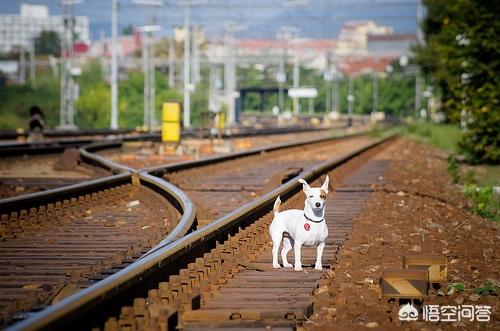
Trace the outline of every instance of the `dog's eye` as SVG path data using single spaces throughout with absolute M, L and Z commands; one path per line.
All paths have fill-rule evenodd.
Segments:
M 319 196 L 322 198 L 320 199 L 324 199 L 322 200 L 326 199 L 326 196 L 324 195 Z
M 313 195 L 310 195 L 309 198 L 313 198 Z

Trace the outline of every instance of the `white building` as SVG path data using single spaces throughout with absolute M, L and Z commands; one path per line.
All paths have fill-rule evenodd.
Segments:
M 28 49 L 35 38 L 43 31 L 56 31 L 61 37 L 64 29 L 63 16 L 49 16 L 49 12 L 47 6 L 41 5 L 21 4 L 20 15 L 8 15 L 0 14 L 0 52 L 8 52 L 20 45 Z M 90 43 L 89 22 L 88 17 L 84 16 L 75 16 L 75 32 L 79 40 Z
M 367 51 L 372 55 L 379 57 L 393 57 L 398 58 L 404 55 L 408 56 L 408 57 L 413 55 L 411 49 L 412 45 L 416 45 L 418 40 L 417 39 L 417 33 L 396 33 L 398 34 L 378 35 L 371 35 L 371 34 L 367 36 Z
M 365 55 L 367 51 L 367 45 L 368 35 L 386 35 L 393 34 L 393 30 L 392 27 L 378 25 L 374 22 L 370 20 L 364 20 L 360 21 L 347 21 L 342 28 L 338 37 L 335 54 L 340 55 L 350 55 L 354 54 L 359 55 Z

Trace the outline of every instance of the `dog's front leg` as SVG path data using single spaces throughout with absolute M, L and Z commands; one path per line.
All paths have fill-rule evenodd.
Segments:
M 301 261 L 301 247 L 303 243 L 296 240 L 295 239 L 294 246 L 295 264 L 294 268 L 296 272 L 297 271 L 301 271 L 302 270 Z
M 322 256 L 325 245 L 325 244 L 324 240 L 323 242 L 320 242 L 317 247 L 317 258 L 315 264 L 315 269 L 318 270 L 322 270 Z

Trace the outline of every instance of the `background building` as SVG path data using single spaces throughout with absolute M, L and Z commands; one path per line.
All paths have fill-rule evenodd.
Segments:
M 43 31 L 55 31 L 61 36 L 64 29 L 63 16 L 50 16 L 49 11 L 47 6 L 41 5 L 21 4 L 20 15 L 0 15 L 0 52 L 9 52 L 15 47 L 22 46 L 25 48 L 29 48 L 35 38 Z M 88 43 L 90 42 L 89 31 L 89 21 L 88 17 L 82 16 L 75 16 L 75 29 L 76 39 Z
M 367 50 L 371 55 L 378 56 L 386 56 L 399 57 L 403 55 L 409 56 L 412 55 L 411 46 L 417 44 L 417 34 L 413 33 L 407 33 L 405 34 L 395 34 L 381 35 L 369 34 L 367 37 Z

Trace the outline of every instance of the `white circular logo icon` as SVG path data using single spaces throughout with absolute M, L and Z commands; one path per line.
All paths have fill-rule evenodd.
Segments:
M 401 321 L 414 321 L 418 319 L 418 315 L 419 315 L 418 311 L 414 306 L 409 303 L 405 304 L 407 305 L 402 305 L 398 313 L 398 316 Z

